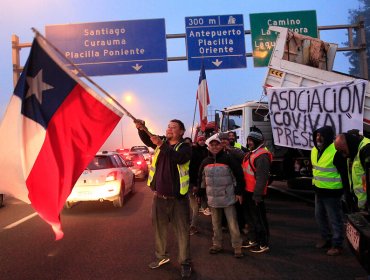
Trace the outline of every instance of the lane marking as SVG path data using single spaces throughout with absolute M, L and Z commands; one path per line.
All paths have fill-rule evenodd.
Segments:
M 4 229 L 9 229 L 13 228 L 26 221 L 38 215 L 36 212 L 34 213 L 29 215 L 13 223 L 8 225 L 9 226 L 4 227 Z

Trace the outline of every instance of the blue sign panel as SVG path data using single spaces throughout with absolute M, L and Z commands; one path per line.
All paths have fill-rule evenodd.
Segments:
M 166 42 L 165 23 L 164 19 L 151 19 L 149 20 L 139 20 L 89 23 L 77 24 L 55 25 L 50 25 L 45 27 L 46 38 L 58 48 L 61 52 L 84 72 L 90 76 L 95 76 L 125 74 L 153 73 L 158 72 L 167 72 L 167 57 Z
M 246 68 L 245 43 L 243 15 L 223 15 L 221 16 L 212 16 L 190 17 L 185 17 L 186 31 L 186 37 L 188 66 L 189 70 L 200 70 L 202 62 L 206 69 Z

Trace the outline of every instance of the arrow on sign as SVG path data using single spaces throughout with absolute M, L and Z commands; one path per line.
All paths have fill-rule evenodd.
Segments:
M 221 65 L 223 61 L 219 61 L 217 58 L 215 62 L 212 61 L 213 64 L 217 67 L 219 67 Z
M 142 65 L 137 64 L 134 66 L 131 67 L 133 68 L 137 71 L 139 71 L 142 67 Z
M 282 78 L 283 76 L 283 72 L 273 69 L 270 69 L 270 74 L 277 77 Z

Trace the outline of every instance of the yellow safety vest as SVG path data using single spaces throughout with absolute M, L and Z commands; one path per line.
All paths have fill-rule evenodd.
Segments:
M 179 173 L 180 183 L 180 195 L 184 195 L 188 192 L 189 188 L 189 182 L 190 178 L 189 177 L 189 169 L 190 159 L 189 161 L 183 164 L 177 164 L 177 168 Z M 159 147 L 156 147 L 152 160 L 152 162 L 149 171 L 147 184 L 149 187 L 154 177 L 156 170 L 156 164 L 160 151 Z M 179 151 L 178 150 L 182 143 L 179 143 L 175 145 L 175 151 Z
M 242 149 L 242 145 L 240 143 L 236 142 L 235 141 L 234 146 L 235 148 Z
M 335 147 L 333 142 L 325 149 L 320 158 L 317 162 L 318 150 L 315 146 L 311 152 L 311 158 L 313 174 L 313 185 L 319 188 L 328 189 L 339 189 L 343 188 L 343 187 L 340 175 L 337 169 L 333 163 L 334 156 L 336 152 Z
M 358 151 L 356 155 L 352 164 L 351 175 L 353 176 L 349 176 L 350 179 L 352 183 L 353 189 L 358 201 L 358 208 L 363 209 L 366 203 L 367 197 L 366 192 L 364 186 L 366 183 L 366 173 L 361 163 L 359 155 L 360 154 L 360 150 L 366 145 L 370 143 L 370 139 L 366 138 L 364 138 L 360 143 L 358 149 Z

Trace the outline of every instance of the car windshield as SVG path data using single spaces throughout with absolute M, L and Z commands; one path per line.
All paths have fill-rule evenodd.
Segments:
M 95 156 L 95 157 L 90 163 L 87 168 L 91 170 L 95 170 L 104 169 L 114 168 L 114 167 L 112 162 L 108 156 Z

